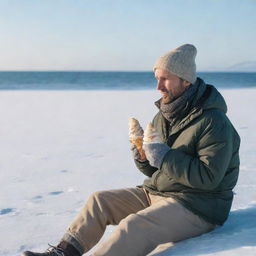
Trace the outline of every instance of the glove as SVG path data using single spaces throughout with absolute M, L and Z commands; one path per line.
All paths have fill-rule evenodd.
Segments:
M 152 143 L 148 144 L 143 144 L 143 148 L 145 152 L 146 157 L 149 162 L 151 166 L 156 167 L 159 169 L 160 169 L 164 158 L 166 154 L 171 148 L 164 143 Z
M 144 162 L 148 159 L 141 159 L 141 155 L 138 150 L 137 147 L 133 144 L 131 144 L 131 148 L 130 148 L 132 152 L 133 156 L 134 159 L 140 162 Z

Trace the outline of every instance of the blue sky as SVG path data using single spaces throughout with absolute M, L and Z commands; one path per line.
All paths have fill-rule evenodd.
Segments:
M 192 43 L 198 48 L 197 65 L 199 70 L 220 69 L 242 62 L 251 61 L 256 61 L 256 0 L 105 0 L 0 0 L 0 70 L 151 70 L 156 58 L 173 48 L 185 43 Z

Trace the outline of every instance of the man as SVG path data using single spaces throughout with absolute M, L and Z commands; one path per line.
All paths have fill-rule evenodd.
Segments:
M 239 152 L 240 138 L 226 115 L 227 108 L 224 99 L 214 86 L 205 84 L 203 80 L 196 77 L 196 49 L 193 45 L 185 44 L 160 57 L 154 67 L 155 76 L 158 82 L 157 87 L 163 97 L 155 104 L 160 110 L 153 120 L 153 125 L 160 135 L 163 143 L 147 144 L 143 146 L 147 158 L 142 158 L 135 146 L 132 147 L 136 165 L 140 171 L 149 177 L 142 186 L 136 188 L 101 191 L 92 194 L 84 207 L 69 227 L 57 247 L 51 247 L 47 253 L 24 252 L 22 256 L 79 256 L 88 251 L 99 241 L 103 234 L 107 225 L 119 225 L 106 241 L 101 244 L 92 255 L 97 256 L 103 255 L 110 256 L 133 256 L 146 255 L 159 244 L 169 242 L 176 242 L 208 232 L 226 221 L 231 207 L 233 196 L 232 190 L 237 182 L 239 167 Z

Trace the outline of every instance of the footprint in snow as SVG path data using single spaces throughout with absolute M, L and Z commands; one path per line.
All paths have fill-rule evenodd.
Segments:
M 50 192 L 49 195 L 58 195 L 64 193 L 63 191 L 52 191 L 54 192 Z
M 67 173 L 69 171 L 67 170 L 60 170 L 61 173 Z
M 0 210 L 0 215 L 3 215 L 11 213 L 15 211 L 15 208 L 5 208 Z
M 31 199 L 34 201 L 37 201 L 43 199 L 43 196 L 39 195 L 35 196 Z

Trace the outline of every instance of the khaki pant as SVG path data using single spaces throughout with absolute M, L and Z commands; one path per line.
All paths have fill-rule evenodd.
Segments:
M 71 243 L 82 253 L 89 251 L 102 237 L 107 225 L 119 225 L 112 233 L 96 250 L 92 255 L 97 256 L 105 255 L 106 256 L 144 256 L 151 252 L 157 245 L 169 242 L 175 242 L 203 234 L 213 229 L 214 225 L 206 222 L 185 208 L 173 199 L 169 197 L 163 197 L 149 194 L 142 189 L 138 188 L 131 188 L 127 189 L 120 189 L 105 191 L 100 191 L 91 195 L 83 208 L 68 229 L 63 239 Z

